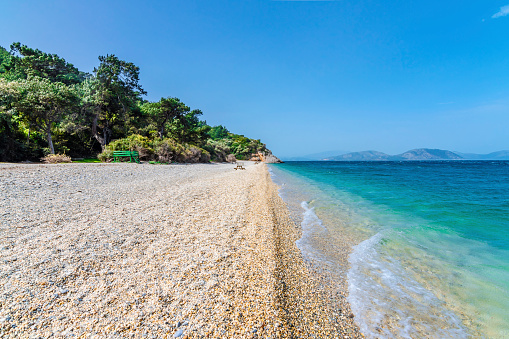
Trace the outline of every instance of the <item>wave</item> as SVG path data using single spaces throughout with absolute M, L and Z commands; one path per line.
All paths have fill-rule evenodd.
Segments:
M 307 260 L 311 260 L 317 263 L 324 263 L 328 262 L 326 257 L 317 247 L 313 245 L 313 237 L 323 237 L 327 232 L 320 219 L 314 212 L 314 207 L 310 207 L 308 202 L 302 200 L 301 206 L 304 210 L 301 225 L 302 234 L 301 238 L 296 241 L 296 244 L 302 254 Z
M 434 338 L 468 338 L 467 332 L 456 315 L 444 307 L 444 303 L 437 298 L 433 293 L 425 288 L 412 278 L 395 259 L 381 253 L 381 245 L 384 241 L 384 234 L 380 232 L 370 238 L 353 247 L 353 251 L 349 258 L 350 268 L 347 274 L 349 294 L 348 299 L 358 325 L 365 336 L 369 338 L 419 337 Z

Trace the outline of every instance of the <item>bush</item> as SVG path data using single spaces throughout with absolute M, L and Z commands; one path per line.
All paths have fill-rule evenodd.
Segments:
M 10 113 L 0 111 L 0 162 L 20 161 L 27 160 L 36 161 L 45 155 L 42 151 L 40 145 L 45 142 L 39 135 L 39 133 L 32 132 L 32 139 L 30 143 L 26 142 L 27 138 L 25 134 L 22 133 L 20 125 L 13 117 Z
M 177 143 L 172 139 L 165 139 L 163 140 L 155 141 L 154 149 L 155 157 L 160 162 L 164 162 L 169 163 L 174 162 L 178 160 L 180 154 L 184 153 L 185 149 L 183 146 Z
M 196 147 L 190 147 L 187 151 L 186 149 L 185 155 L 184 162 L 192 163 L 196 163 L 200 161 L 201 153 L 200 149 Z
M 45 163 L 49 164 L 66 163 L 71 163 L 71 157 L 68 156 L 64 154 L 50 154 L 40 159 L 42 161 Z
M 225 162 L 226 160 L 227 154 L 230 154 L 231 152 L 229 145 L 230 141 L 227 139 L 215 140 L 209 139 L 204 147 L 209 153 L 213 161 L 221 162 Z
M 178 155 L 177 160 L 178 162 L 191 163 L 206 162 L 210 162 L 210 153 L 205 150 L 195 146 L 188 146 L 182 153 Z
M 203 149 L 199 149 L 201 150 L 200 162 L 205 163 L 206 163 L 210 162 L 211 158 L 211 156 L 209 152 Z
M 234 163 L 236 162 L 236 158 L 234 154 L 229 154 L 226 159 L 228 161 L 226 162 Z
M 209 152 L 196 146 L 190 145 L 185 146 L 176 142 L 175 140 L 168 138 L 162 140 L 158 139 L 154 140 L 138 135 L 132 135 L 127 138 L 116 140 L 107 145 L 105 151 L 98 155 L 98 159 L 104 162 L 109 161 L 113 158 L 113 151 L 138 151 L 140 156 L 140 160 L 151 161 L 160 163 L 183 162 L 192 163 L 205 162 L 209 162 L 211 157 Z
M 140 160 L 152 160 L 154 152 L 153 148 L 153 141 L 146 137 L 139 135 L 132 135 L 122 139 L 118 139 L 112 142 L 106 146 L 106 150 L 115 151 L 138 151 L 139 153 Z
M 100 161 L 105 162 L 110 162 L 113 158 L 113 151 L 107 148 L 106 149 L 106 150 L 98 155 L 97 157 Z
M 152 147 L 153 141 L 146 137 L 139 135 L 132 135 L 126 138 L 116 140 L 107 145 L 105 149 L 102 153 L 98 155 L 98 159 L 104 162 L 112 161 L 110 160 L 113 159 L 113 151 L 138 151 L 139 153 L 140 160 L 151 160 L 153 157 L 154 151 Z
M 149 138 L 140 135 L 134 134 L 122 139 L 118 139 L 108 144 L 106 147 L 114 151 L 130 151 L 138 150 L 135 148 L 151 148 L 153 143 Z

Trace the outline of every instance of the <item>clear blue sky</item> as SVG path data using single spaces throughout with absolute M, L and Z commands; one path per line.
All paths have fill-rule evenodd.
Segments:
M 278 1 L 261 0 L 253 1 L 194 0 L 170 1 L 38 1 L 17 0 L 0 2 L 0 45 L 7 48 L 14 41 L 62 56 L 83 71 L 91 72 L 98 63 L 97 56 L 110 53 L 141 67 L 141 82 L 148 93 L 147 99 L 155 101 L 164 96 L 176 96 L 193 108 L 200 108 L 209 124 L 223 124 L 233 132 L 260 139 L 279 156 L 292 156 L 338 149 L 356 151 L 372 149 L 394 154 L 414 148 L 425 147 L 484 153 L 509 148 L 509 6 L 509 1 L 408 0 Z

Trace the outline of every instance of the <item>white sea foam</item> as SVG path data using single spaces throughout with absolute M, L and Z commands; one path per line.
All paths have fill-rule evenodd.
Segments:
M 277 185 L 280 187 L 277 189 L 279 197 L 283 199 L 284 200 L 286 200 L 286 198 L 283 192 L 284 188 L 284 187 L 286 184 L 284 181 L 280 180 L 280 179 L 274 172 L 271 168 L 272 167 L 268 166 L 268 171 L 272 181 Z
M 380 255 L 380 247 L 384 237 L 382 233 L 377 234 L 355 246 L 349 260 L 351 267 L 348 273 L 349 291 L 348 301 L 355 316 L 356 321 L 362 332 L 368 338 L 392 338 L 396 337 L 411 338 L 419 337 L 434 338 L 466 338 L 467 334 L 458 317 L 444 307 L 442 302 L 432 293 L 413 279 L 409 275 L 396 260 L 390 257 Z M 393 328 L 390 331 L 387 325 Z
M 447 222 L 441 226 L 441 220 L 410 211 L 403 213 L 394 206 L 376 196 L 366 199 L 375 192 L 366 187 L 354 190 L 349 189 L 348 176 L 344 182 L 331 180 L 313 172 L 313 178 L 324 179 L 315 181 L 297 168 L 295 172 L 285 171 L 283 167 L 274 166 L 275 182 L 282 186 L 280 192 L 288 206 L 293 219 L 300 224 L 303 233 L 297 244 L 304 257 L 314 264 L 343 272 L 341 267 L 330 265 L 322 261 L 326 256 L 320 249 L 330 249 L 324 238 L 335 241 L 323 227 L 336 234 L 338 229 L 355 240 L 369 239 L 355 247 L 350 259 L 351 268 L 348 272 L 350 295 L 349 299 L 357 321 L 368 338 L 386 338 L 401 337 L 424 338 L 462 338 L 468 336 L 466 326 L 472 337 L 507 338 L 507 308 L 509 297 L 506 285 L 508 274 L 506 249 L 500 249 L 447 228 Z M 315 214 L 311 206 L 315 206 L 324 224 Z M 507 208 L 506 202 L 502 201 L 499 208 Z M 508 166 L 505 162 L 496 165 Z M 423 200 L 423 206 L 430 202 Z M 382 233 L 370 238 L 378 232 Z
M 302 200 L 301 206 L 304 210 L 302 221 L 301 223 L 302 235 L 300 239 L 295 242 L 297 246 L 305 258 L 309 260 L 312 260 L 316 263 L 327 264 L 327 259 L 320 250 L 313 245 L 313 237 L 322 237 L 326 235 L 327 231 L 319 218 L 314 211 L 314 207 L 310 207 L 308 202 Z
M 271 177 L 274 177 L 275 175 L 271 168 L 269 167 L 267 167 L 269 173 Z

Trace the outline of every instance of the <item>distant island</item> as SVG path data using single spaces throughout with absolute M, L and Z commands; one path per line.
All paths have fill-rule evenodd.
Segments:
M 324 161 L 412 161 L 435 160 L 509 160 L 509 150 L 498 151 L 486 154 L 463 153 L 437 149 L 420 148 L 422 149 L 413 149 L 397 155 L 390 155 L 382 152 L 374 151 L 353 152 L 340 155 L 327 157 L 319 160 Z

